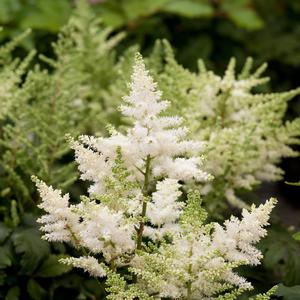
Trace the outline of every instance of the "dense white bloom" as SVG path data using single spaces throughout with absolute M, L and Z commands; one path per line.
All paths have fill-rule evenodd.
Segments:
M 225 222 L 225 229 L 218 224 L 215 224 L 215 231 L 213 235 L 213 244 L 222 254 L 228 261 L 246 261 L 252 265 L 258 265 L 262 256 L 261 252 L 256 248 L 253 245 L 266 235 L 266 230 L 264 226 L 268 225 L 269 216 L 276 202 L 276 199 L 272 199 L 263 204 L 258 207 L 252 206 L 250 212 L 244 208 L 242 212 L 243 219 L 241 220 L 233 217 Z
M 91 256 L 83 256 L 78 258 L 72 257 L 61 259 L 60 258 L 60 262 L 74 267 L 81 268 L 86 271 L 89 272 L 90 275 L 94 277 L 105 277 L 106 275 L 105 269 L 103 264 L 100 264 L 97 259 Z
M 215 202 L 211 206 L 216 207 L 217 203 L 226 199 L 232 206 L 239 207 L 245 206 L 239 198 L 236 191 L 249 190 L 263 181 L 276 181 L 282 178 L 283 172 L 278 165 L 282 158 L 297 156 L 297 151 L 290 146 L 299 143 L 300 118 L 285 122 L 285 115 L 288 105 L 288 101 L 300 93 L 300 88 L 280 93 L 267 93 L 259 92 L 256 88 L 268 81 L 269 78 L 261 76 L 266 68 L 266 64 L 252 71 L 253 63 L 249 58 L 239 74 L 235 69 L 235 59 L 231 60 L 224 75 L 220 76 L 207 69 L 203 62 L 199 61 L 199 71 L 193 72 L 181 66 L 176 60 L 172 49 L 166 40 L 156 44 L 157 48 L 153 53 L 148 61 L 151 68 L 151 73 L 157 81 L 164 96 L 173 101 L 168 113 L 178 114 L 186 119 L 192 138 L 207 142 L 208 147 L 204 150 L 205 164 L 202 169 L 212 175 L 216 180 L 206 183 L 204 189 L 199 189 L 207 202 Z
M 97 194 L 103 192 L 103 179 L 107 176 L 111 176 L 111 169 L 116 153 L 117 147 L 121 147 L 125 165 L 132 173 L 136 179 L 142 180 L 144 175 L 139 171 L 144 170 L 146 157 L 151 158 L 151 167 L 155 176 L 165 176 L 180 180 L 187 180 L 194 179 L 198 181 L 208 180 L 209 175 L 200 169 L 202 160 L 199 153 L 202 148 L 202 143 L 193 141 L 184 140 L 188 130 L 184 127 L 178 127 L 182 123 L 182 119 L 178 117 L 169 117 L 160 115 L 170 104 L 166 101 L 160 100 L 161 96 L 160 92 L 156 90 L 156 85 L 146 69 L 143 61 L 141 57 L 137 56 L 133 70 L 130 95 L 123 98 L 127 104 L 121 106 L 121 110 L 124 115 L 130 117 L 133 122 L 133 126 L 127 130 L 126 135 L 116 131 L 108 138 L 96 138 L 85 136 L 81 137 L 79 142 L 73 142 L 72 147 L 74 148 L 82 179 L 94 182 L 90 189 L 90 194 Z M 183 158 L 178 156 L 195 155 L 197 157 Z
M 79 216 L 73 213 L 69 205 L 69 194 L 62 196 L 61 191 L 53 189 L 51 186 L 47 186 L 44 182 L 41 181 L 36 178 L 33 178 L 36 183 L 39 192 L 42 199 L 42 202 L 38 206 L 39 208 L 44 209 L 47 214 L 40 217 L 37 221 L 42 224 L 41 230 L 45 232 L 43 237 L 48 241 L 71 242 L 77 246 L 77 242 L 74 238 L 74 235 L 77 230 Z
M 93 253 L 102 253 L 106 261 L 109 262 L 113 259 L 115 259 L 127 253 L 131 253 L 135 247 L 135 243 L 133 239 L 134 229 L 134 223 L 124 217 L 122 212 L 115 212 L 111 210 L 106 206 L 98 204 L 93 201 L 85 201 L 76 206 L 76 212 L 81 218 L 78 233 L 83 246 L 88 249 Z
M 149 219 L 152 225 L 154 225 L 158 228 L 149 227 L 151 226 L 145 228 L 145 235 L 149 236 L 154 240 L 162 238 L 165 234 L 174 234 L 178 229 L 178 224 L 175 224 L 178 220 L 184 206 L 184 202 L 179 202 L 178 197 L 182 194 L 180 190 L 179 191 L 180 185 L 175 179 L 166 179 L 156 184 L 157 191 L 152 194 L 152 201 L 148 203 L 148 206 L 146 215 Z
M 264 226 L 268 225 L 270 213 L 276 202 L 274 198 L 257 207 L 252 206 L 251 211 L 243 210 L 241 220 L 234 217 L 224 222 L 224 227 L 216 223 L 211 224 L 206 229 L 205 226 L 196 227 L 192 224 L 188 227 L 183 227 L 173 237 L 172 243 L 165 243 L 159 248 L 158 253 L 150 254 L 142 254 L 139 258 L 134 260 L 134 264 L 135 272 L 140 275 L 144 281 L 145 287 L 153 293 L 158 293 L 160 297 L 168 297 L 174 299 L 187 297 L 187 287 L 188 285 L 191 299 L 215 299 L 218 293 L 233 287 L 242 290 L 252 289 L 251 284 L 244 278 L 235 273 L 233 269 L 241 265 L 252 265 L 259 264 L 262 257 L 261 253 L 254 246 L 266 233 Z M 192 222 L 192 217 L 186 220 Z
M 175 222 L 179 217 L 181 211 L 184 204 L 177 201 L 182 192 L 179 191 L 180 185 L 177 180 L 171 179 L 165 179 L 157 184 L 157 191 L 152 194 L 152 201 L 148 205 L 147 215 L 153 225 L 160 226 L 171 223 Z

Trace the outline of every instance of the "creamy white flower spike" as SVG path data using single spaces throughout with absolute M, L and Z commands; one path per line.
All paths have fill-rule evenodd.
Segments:
M 74 244 L 74 246 L 78 246 L 76 240 L 74 240 L 74 234 L 78 229 L 78 224 L 79 216 L 73 213 L 70 207 L 69 202 L 69 195 L 67 194 L 62 196 L 61 191 L 53 189 L 51 186 L 48 186 L 43 182 L 34 177 L 33 177 L 41 197 L 43 201 L 37 206 L 44 210 L 47 214 L 40 217 L 37 222 L 44 225 L 39 229 L 44 232 L 43 238 L 49 241 L 58 242 L 70 242 Z
M 92 276 L 95 277 L 105 277 L 106 275 L 105 269 L 103 264 L 100 264 L 97 259 L 91 256 L 85 256 L 77 258 L 73 257 L 61 259 L 59 261 L 67 265 L 70 265 L 77 268 L 81 268 Z
M 250 211 L 243 209 L 242 213 L 243 219 L 239 221 L 236 217 L 232 217 L 224 223 L 225 227 L 220 226 L 219 224 L 215 224 L 215 231 L 212 239 L 214 247 L 220 251 L 226 259 L 233 262 L 236 261 L 246 261 L 252 265 L 258 265 L 263 256 L 261 252 L 253 246 L 268 233 L 264 227 L 268 224 L 269 216 L 277 201 L 275 199 L 271 199 L 265 203 L 257 207 L 256 208 L 253 204 Z
M 176 116 L 170 117 L 161 115 L 169 105 L 168 101 L 161 100 L 161 92 L 156 89 L 156 84 L 151 77 L 145 67 L 142 57 L 137 55 L 135 61 L 130 87 L 130 94 L 124 98 L 125 104 L 120 107 L 122 114 L 132 119 L 132 125 L 125 134 L 116 131 L 108 138 L 97 138 L 85 136 L 81 137 L 79 142 L 72 142 L 82 179 L 92 181 L 93 185 L 90 188 L 90 194 L 96 194 L 103 191 L 103 179 L 107 176 L 111 176 L 111 169 L 116 153 L 117 147 L 121 147 L 126 167 L 134 174 L 135 178 L 142 181 L 143 177 L 140 170 L 143 170 L 147 156 L 151 159 L 151 167 L 155 176 L 164 176 L 180 180 L 187 180 L 206 181 L 211 177 L 201 169 L 202 159 L 199 154 L 203 145 L 201 142 L 191 141 L 185 139 L 188 131 L 186 127 L 181 126 L 183 119 Z

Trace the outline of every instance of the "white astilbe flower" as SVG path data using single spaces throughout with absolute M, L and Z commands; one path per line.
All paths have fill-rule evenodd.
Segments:
M 104 277 L 106 276 L 105 265 L 99 263 L 97 259 L 91 256 L 83 256 L 78 258 L 72 257 L 60 259 L 59 261 L 67 265 L 69 265 L 78 268 L 82 268 L 83 270 L 88 272 L 91 276 L 96 277 Z
M 46 211 L 47 214 L 36 220 L 44 225 L 40 228 L 44 233 L 43 238 L 49 241 L 70 242 L 77 247 L 84 247 L 95 254 L 102 254 L 108 263 L 113 259 L 117 258 L 123 254 L 130 253 L 135 249 L 135 243 L 133 239 L 134 229 L 134 222 L 125 218 L 122 212 L 115 212 L 111 210 L 106 206 L 87 199 L 76 205 L 69 205 L 69 194 L 62 196 L 60 191 L 48 186 L 38 179 L 34 179 L 38 188 L 42 201 L 38 206 Z
M 42 216 L 36 220 L 43 225 L 40 229 L 44 232 L 43 238 L 49 241 L 66 242 L 70 242 L 77 246 L 77 242 L 74 238 L 74 235 L 77 230 L 79 216 L 73 213 L 69 205 L 69 195 L 67 194 L 63 196 L 62 195 L 61 191 L 53 189 L 51 186 L 48 186 L 43 182 L 33 177 L 36 184 L 42 200 L 38 207 L 44 210 L 47 214 Z
M 127 253 L 131 253 L 135 248 L 135 243 L 133 239 L 134 229 L 134 223 L 126 219 L 121 212 L 115 212 L 111 210 L 106 206 L 97 203 L 93 201 L 85 200 L 87 201 L 82 202 L 76 206 L 76 212 L 81 218 L 78 233 L 83 246 L 95 254 L 102 253 L 106 261 L 109 262 Z
M 184 127 L 178 127 L 182 124 L 182 119 L 178 117 L 169 117 L 159 115 L 168 108 L 169 102 L 161 100 L 161 93 L 156 90 L 156 85 L 146 69 L 143 61 L 140 55 L 137 55 L 131 79 L 130 90 L 130 95 L 124 98 L 126 104 L 121 106 L 121 110 L 124 115 L 131 118 L 133 122 L 133 126 L 127 130 L 126 135 L 116 131 L 115 130 L 109 138 L 97 138 L 85 136 L 80 137 L 80 141 L 72 142 L 82 179 L 92 181 L 93 183 L 89 190 L 91 194 L 98 194 L 104 191 L 103 180 L 106 176 L 110 176 L 113 162 L 115 158 L 117 147 L 121 147 L 125 165 L 132 173 L 136 179 L 143 180 L 143 176 L 140 170 L 144 171 L 145 161 L 147 158 L 151 159 L 151 167 L 155 176 L 165 176 L 180 180 L 187 180 L 206 181 L 210 176 L 199 168 L 202 162 L 199 152 L 202 148 L 202 143 L 193 141 L 184 140 L 188 130 Z M 194 157 L 180 157 L 185 156 L 197 155 Z
M 224 223 L 225 227 L 223 227 L 218 224 L 215 225 L 215 231 L 213 235 L 213 244 L 223 255 L 228 261 L 246 261 L 252 265 L 256 265 L 260 262 L 262 255 L 260 251 L 256 248 L 254 246 L 261 238 L 265 236 L 267 232 L 264 227 L 268 224 L 269 216 L 276 202 L 276 199 L 272 199 L 263 204 L 258 207 L 252 206 L 250 211 L 243 209 L 242 213 L 243 219 L 239 221 L 236 217 L 232 217 Z
M 182 194 L 180 190 L 179 191 L 180 185 L 175 179 L 166 179 L 156 184 L 157 191 L 152 194 L 152 201 L 148 203 L 147 213 L 146 214 L 151 224 L 156 226 L 158 228 L 155 228 L 148 226 L 145 229 L 145 235 L 151 237 L 153 240 L 160 239 L 166 234 L 172 234 L 176 232 L 178 227 L 177 222 L 184 206 L 184 202 L 179 202 L 178 197 Z
M 187 202 L 186 213 L 183 217 L 181 229 L 173 237 L 172 243 L 163 243 L 156 253 L 143 253 L 133 261 L 133 270 L 141 279 L 141 285 L 151 293 L 158 295 L 159 299 L 164 297 L 174 299 L 216 299 L 219 293 L 233 289 L 240 292 L 252 289 L 252 285 L 244 278 L 235 273 L 234 269 L 241 265 L 252 265 L 260 263 L 261 253 L 254 246 L 266 233 L 264 226 L 268 225 L 270 213 L 276 202 L 274 198 L 257 207 L 252 207 L 250 211 L 243 210 L 241 221 L 234 217 L 224 222 L 224 227 L 216 223 L 212 223 L 205 226 L 202 223 L 204 216 L 195 201 Z

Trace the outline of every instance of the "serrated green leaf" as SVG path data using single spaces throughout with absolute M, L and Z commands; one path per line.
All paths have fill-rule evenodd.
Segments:
M 214 11 L 211 5 L 204 3 L 196 2 L 189 0 L 176 0 L 170 2 L 163 7 L 163 11 L 179 15 L 190 18 L 203 17 L 209 17 L 213 16 Z
M 284 286 L 283 284 L 279 284 L 278 287 L 277 291 L 276 291 L 275 295 L 282 297 L 283 300 L 299 300 L 300 298 L 300 285 L 298 285 L 290 287 Z
M 266 267 L 271 271 L 275 272 L 280 275 L 284 283 L 288 285 L 296 285 L 300 283 L 300 257 L 299 255 L 300 251 L 300 247 L 299 243 L 292 239 L 290 232 L 283 228 L 275 227 L 269 230 L 268 236 L 262 241 L 260 245 L 263 252 L 264 258 L 263 262 Z
M 41 300 L 46 298 L 46 290 L 41 287 L 34 279 L 30 279 L 28 282 L 27 287 L 27 291 L 30 296 L 32 300 Z
M 34 272 L 34 271 L 43 259 L 50 253 L 50 249 L 49 244 L 45 241 L 41 240 L 41 236 L 37 230 L 31 228 L 27 229 L 19 228 L 12 234 L 12 240 L 15 247 L 15 251 L 22 256 L 20 263 L 21 263 L 21 272 L 26 274 Z
M 11 288 L 10 288 L 5 298 L 5 300 L 18 300 L 20 296 L 20 288 L 16 286 Z
M 58 259 L 62 257 L 55 255 L 50 255 L 42 264 L 36 273 L 36 276 L 43 277 L 54 277 L 59 276 L 70 271 L 72 268 L 72 267 L 58 262 Z

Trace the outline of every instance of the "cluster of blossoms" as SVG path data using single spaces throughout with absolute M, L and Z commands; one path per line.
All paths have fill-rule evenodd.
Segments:
M 210 203 L 212 210 L 215 210 L 215 205 L 223 205 L 225 198 L 231 205 L 244 208 L 245 204 L 238 194 L 239 190 L 250 190 L 263 181 L 275 181 L 281 179 L 283 172 L 277 165 L 283 157 L 292 157 L 298 154 L 290 146 L 299 143 L 300 118 L 290 121 L 284 122 L 284 117 L 287 109 L 288 101 L 300 93 L 300 89 L 279 93 L 261 93 L 258 89 L 270 79 L 266 77 L 261 77 L 266 68 L 266 63 L 252 73 L 252 60 L 248 58 L 240 74 L 235 73 L 235 59 L 230 61 L 224 76 L 220 76 L 207 69 L 202 61 L 199 61 L 199 72 L 192 72 L 178 64 L 169 43 L 163 40 L 163 43 L 158 42 L 156 48 L 147 62 L 165 97 L 172 99 L 171 111 L 186 118 L 193 138 L 207 142 L 207 146 L 204 153 L 206 159 L 205 170 L 214 176 L 215 180 L 204 185 L 200 190 L 206 202 Z
M 266 233 L 265 227 L 268 223 L 269 215 L 276 201 L 272 198 L 263 205 L 242 211 L 242 220 L 232 217 L 222 226 L 216 223 L 205 224 L 206 213 L 201 207 L 200 195 L 197 191 L 186 193 L 186 183 L 210 181 L 212 177 L 202 169 L 202 159 L 203 143 L 187 140 L 187 129 L 183 127 L 181 118 L 162 115 L 170 103 L 161 99 L 161 93 L 156 89 L 156 85 L 146 69 L 142 57 L 137 54 L 133 70 L 129 96 L 124 98 L 125 104 L 121 106 L 121 113 L 132 121 L 132 126 L 124 133 L 111 129 L 111 137 L 105 138 L 83 136 L 77 141 L 71 140 L 82 179 L 90 181 L 89 196 L 82 196 L 80 204 L 69 203 L 69 194 L 65 195 L 35 178 L 42 200 L 39 206 L 47 213 L 39 219 L 45 239 L 51 241 L 68 242 L 84 254 L 79 257 L 63 258 L 62 262 L 85 270 L 95 277 L 105 278 L 106 282 L 107 299 L 123 300 L 136 299 L 145 300 L 166 298 L 177 299 L 233 299 L 242 292 L 251 288 L 251 284 L 233 270 L 240 265 L 258 265 L 262 255 L 254 246 Z

